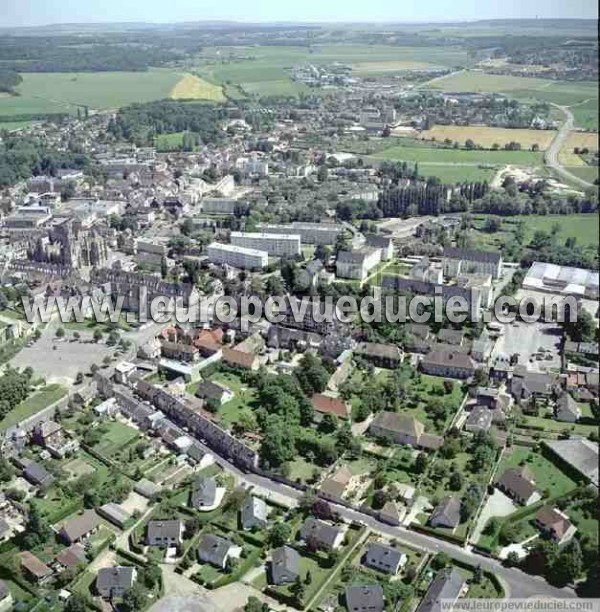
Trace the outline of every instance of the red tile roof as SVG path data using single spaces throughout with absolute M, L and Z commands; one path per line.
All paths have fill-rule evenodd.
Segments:
M 320 413 L 329 414 L 333 414 L 342 418 L 347 418 L 348 414 L 348 409 L 346 404 L 342 400 L 321 394 L 316 394 L 312 396 L 311 400 L 314 410 Z

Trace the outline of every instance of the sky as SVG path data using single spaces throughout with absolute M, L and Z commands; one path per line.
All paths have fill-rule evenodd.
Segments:
M 458 21 L 484 19 L 529 18 L 598 18 L 598 6 L 596 0 L 368 0 L 238 0 L 174 0 L 0 0 L 0 27 L 31 26 L 61 23 L 140 22 L 172 23 L 185 21 L 228 20 L 247 22 L 299 21 L 306 22 L 347 22 L 356 21 L 395 22 Z

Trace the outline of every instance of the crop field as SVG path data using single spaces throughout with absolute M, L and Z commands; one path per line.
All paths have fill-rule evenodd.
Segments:
M 192 74 L 185 74 L 176 84 L 169 93 L 169 98 L 174 99 L 198 99 L 211 100 L 216 102 L 225 101 L 222 87 L 209 82 Z
M 479 70 L 472 70 L 468 71 L 463 71 L 439 78 L 429 83 L 429 87 L 446 91 L 459 92 L 471 92 L 508 93 L 520 90 L 536 90 L 541 87 L 549 85 L 552 82 L 544 79 L 503 75 L 487 74 Z
M 587 166 L 583 165 L 585 166 L 569 167 L 567 168 L 571 173 L 589 182 L 593 182 L 599 178 L 599 168 L 596 166 Z
M 570 132 L 565 143 L 565 149 L 572 149 L 576 147 L 583 148 L 587 148 L 592 151 L 597 151 L 599 144 L 598 132 Z
M 452 184 L 463 182 L 491 181 L 497 170 L 487 167 L 483 167 L 472 165 L 433 164 L 423 163 L 419 163 L 419 168 L 420 174 L 426 177 L 433 176 L 438 177 L 443 183 Z
M 137 102 L 145 102 L 168 97 L 169 93 L 182 76 L 172 71 L 155 69 L 144 72 L 53 73 L 23 73 L 23 81 L 17 88 L 19 95 L 0 98 L 0 115 L 15 115 L 39 113 L 75 113 L 77 106 L 87 106 L 92 109 L 100 109 L 115 108 Z
M 415 146 L 409 142 L 405 145 L 397 145 L 377 153 L 373 157 L 379 159 L 433 163 L 446 165 L 451 164 L 463 164 L 475 166 L 486 164 L 536 165 L 542 163 L 542 153 L 527 151 L 508 151 L 468 150 L 419 146 Z
M 293 67 L 308 63 L 319 65 L 339 62 L 352 66 L 354 73 L 363 76 L 394 73 L 414 69 L 431 69 L 465 64 L 468 60 L 467 54 L 463 49 L 455 48 L 425 47 L 415 48 L 378 45 L 326 45 L 309 47 L 276 46 L 254 47 L 208 47 L 202 50 L 193 68 L 210 81 L 226 85 L 228 94 L 231 86 L 238 85 L 248 94 L 267 95 L 293 95 L 308 89 L 301 84 L 292 82 L 290 75 Z
M 557 132 L 550 130 L 514 129 L 478 126 L 435 125 L 432 129 L 420 132 L 418 139 L 442 141 L 448 139 L 459 142 L 462 146 L 467 139 L 471 139 L 478 145 L 489 148 L 496 144 L 501 147 L 510 142 L 519 142 L 523 149 L 530 149 L 532 145 L 537 144 L 541 150 L 546 150 Z
M 580 103 L 575 106 L 571 107 L 571 112 L 573 113 L 576 125 L 583 128 L 593 130 L 598 130 L 598 98 L 594 97 L 584 102 Z

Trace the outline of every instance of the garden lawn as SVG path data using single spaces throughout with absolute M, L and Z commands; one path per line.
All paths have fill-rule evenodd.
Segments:
M 121 449 L 135 440 L 139 437 L 139 431 L 119 421 L 111 421 L 102 424 L 102 427 L 106 430 L 102 437 L 101 441 L 95 447 L 96 451 L 109 458 Z
M 514 467 L 519 467 L 520 461 L 525 461 L 525 465 L 531 469 L 535 476 L 537 490 L 544 496 L 547 491 L 550 497 L 564 494 L 576 488 L 577 484 L 568 476 L 564 473 L 553 463 L 540 454 L 527 447 L 519 446 L 514 446 L 506 450 L 501 461 L 497 471 L 499 478 L 507 468 Z

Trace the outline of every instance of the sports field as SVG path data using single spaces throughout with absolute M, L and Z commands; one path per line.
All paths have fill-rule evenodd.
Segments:
M 169 93 L 181 78 L 181 75 L 170 70 L 155 69 L 145 72 L 107 72 L 85 73 L 27 73 L 22 75 L 24 81 L 16 88 L 20 96 L 4 97 L 0 99 L 0 115 L 15 115 L 39 113 L 75 113 L 78 106 L 86 106 L 92 109 L 102 109 L 115 108 L 137 102 L 145 102 L 168 97 Z
M 507 151 L 471 150 L 431 147 L 423 146 L 397 145 L 373 155 L 374 158 L 429 163 L 440 163 L 446 165 L 456 164 L 475 165 L 487 164 L 494 165 L 510 164 L 517 165 L 536 165 L 542 162 L 542 153 L 527 151 Z
M 421 132 L 417 138 L 428 140 L 435 140 L 441 142 L 448 138 L 463 145 L 466 140 L 470 139 L 482 147 L 489 148 L 496 144 L 501 147 L 510 142 L 519 142 L 523 149 L 530 149 L 532 145 L 537 144 L 540 150 L 546 150 L 557 132 L 550 130 L 518 129 L 511 129 L 481 126 L 475 126 L 435 125 L 432 129 Z
M 223 88 L 198 77 L 192 74 L 184 74 L 181 78 L 170 91 L 169 98 L 174 99 L 200 99 L 218 102 L 224 101 Z

